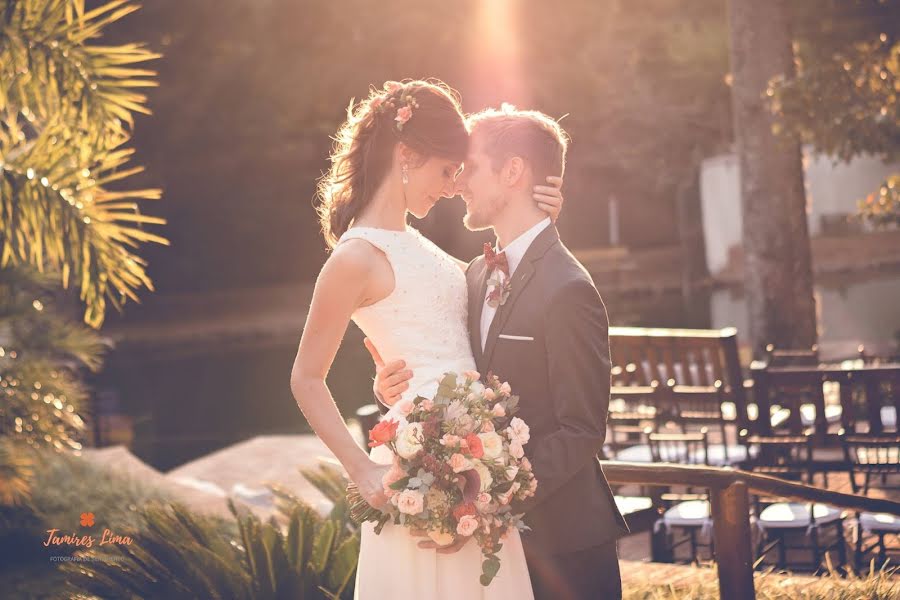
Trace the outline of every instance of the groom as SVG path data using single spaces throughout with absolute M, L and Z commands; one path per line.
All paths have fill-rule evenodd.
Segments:
M 525 449 L 539 483 L 534 497 L 515 507 L 532 529 L 521 535 L 536 599 L 614 599 L 622 597 L 616 540 L 629 532 L 597 458 L 605 437 L 610 388 L 610 363 L 607 312 L 589 274 L 562 243 L 556 228 L 532 198 L 532 184 L 563 173 L 568 137 L 554 120 L 537 111 L 521 111 L 505 105 L 501 110 L 489 109 L 470 117 L 471 143 L 456 189 L 466 203 L 465 226 L 471 230 L 493 229 L 497 237 L 497 249 L 485 244 L 485 255 L 475 258 L 467 268 L 470 340 L 479 373 L 496 373 L 520 397 L 518 415 L 530 426 L 531 438 Z M 400 361 L 379 367 L 375 385 L 381 400 L 391 404 L 411 374 Z M 367 343 L 379 364 L 377 352 Z

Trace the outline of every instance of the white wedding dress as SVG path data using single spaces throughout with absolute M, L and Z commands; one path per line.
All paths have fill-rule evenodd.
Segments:
M 431 398 L 437 390 L 439 377 L 448 370 L 458 373 L 475 369 L 467 328 L 467 291 L 465 275 L 454 260 L 414 228 L 407 226 L 405 231 L 360 227 L 352 227 L 340 237 L 339 243 L 352 239 L 362 239 L 383 251 L 393 268 L 395 287 L 389 296 L 354 313 L 353 320 L 374 343 L 385 360 L 404 359 L 414 375 L 401 398 L 405 400 L 420 395 Z M 418 600 L 533 599 L 533 594 L 519 532 L 515 530 L 509 532 L 498 555 L 501 562 L 500 571 L 488 587 L 480 584 L 482 557 L 480 546 L 472 540 L 454 554 L 439 554 L 433 549 L 421 549 L 416 544 L 425 538 L 411 536 L 407 528 L 389 523 L 376 535 L 373 522 L 362 525 L 360 555 L 356 577 L 355 600 Z M 370 455 L 377 463 L 391 464 L 390 449 L 380 446 L 372 449 Z M 392 418 L 403 421 L 395 405 L 382 419 Z

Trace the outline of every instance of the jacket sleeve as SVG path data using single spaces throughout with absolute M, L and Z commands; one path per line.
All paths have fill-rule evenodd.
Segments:
M 611 379 L 611 368 L 607 312 L 597 290 L 589 280 L 578 280 L 559 289 L 545 315 L 545 338 L 551 403 L 557 419 L 558 429 L 532 444 L 526 444 L 525 451 L 533 466 L 533 471 L 538 483 L 535 495 L 516 506 L 517 510 L 527 511 L 544 501 L 594 459 L 601 450 L 605 439 Z

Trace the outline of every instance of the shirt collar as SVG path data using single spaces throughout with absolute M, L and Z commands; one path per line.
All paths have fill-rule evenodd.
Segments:
M 512 276 L 531 244 L 543 230 L 551 224 L 551 218 L 547 217 L 509 243 L 503 250 L 506 256 L 509 267 L 509 275 Z M 495 245 L 495 250 L 499 247 L 498 241 Z

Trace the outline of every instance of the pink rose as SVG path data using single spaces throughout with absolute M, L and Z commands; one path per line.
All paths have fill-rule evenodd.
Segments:
M 520 459 L 524 456 L 524 452 L 522 444 L 515 440 L 510 442 L 509 449 L 509 454 L 515 458 Z
M 495 431 L 495 427 L 492 421 L 488 420 L 484 420 L 481 427 L 481 432 L 487 433 L 489 432 L 493 432 Z
M 441 445 L 448 446 L 456 446 L 460 444 L 461 438 L 456 435 L 447 433 L 443 435 L 440 441 Z
M 478 521 L 473 515 L 464 515 L 459 521 L 457 525 L 457 534 L 468 537 L 474 534 L 478 527 Z
M 520 462 L 521 467 L 523 470 L 530 471 L 532 470 L 532 466 L 528 458 L 527 457 L 523 457 Z
M 506 410 L 501 404 L 497 404 L 493 406 L 492 411 L 493 416 L 501 418 L 506 416 Z
M 499 390 L 501 395 L 509 396 L 511 392 L 511 387 L 509 383 L 507 382 L 503 382 L 505 383 L 502 383 Z
M 414 408 L 413 400 L 403 400 L 397 404 L 397 410 L 403 414 L 404 416 L 408 416 Z
M 399 494 L 397 501 L 397 506 L 400 512 L 405 514 L 414 515 L 421 513 L 424 507 L 424 496 L 418 490 L 405 490 Z
M 472 370 L 468 370 L 470 371 L 465 371 L 463 374 L 466 378 L 472 381 L 478 381 L 480 378 L 480 373 L 476 371 Z
M 389 490 L 391 485 L 407 476 L 406 472 L 396 463 L 383 475 L 382 482 L 386 492 Z
M 455 453 L 450 457 L 449 464 L 455 474 L 472 468 L 472 462 L 463 455 L 459 453 Z
M 496 399 L 496 395 L 494 391 L 490 388 L 486 388 L 482 394 L 485 400 L 490 401 Z
M 407 105 L 402 107 L 398 109 L 395 121 L 401 124 L 405 124 L 412 116 L 412 112 L 411 108 Z

